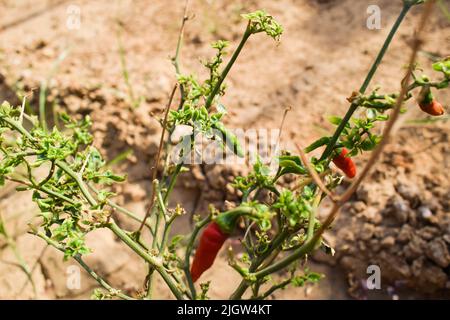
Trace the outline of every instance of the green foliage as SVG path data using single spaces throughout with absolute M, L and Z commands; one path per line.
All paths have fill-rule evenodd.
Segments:
M 324 276 L 323 274 L 312 272 L 307 269 L 303 275 L 296 276 L 292 278 L 291 282 L 293 286 L 298 287 L 303 287 L 307 284 L 315 284 L 319 282 Z
M 41 226 L 46 232 L 47 236 L 61 244 L 65 248 L 64 259 L 91 252 L 86 246 L 84 240 L 87 233 L 103 225 L 110 213 L 106 210 L 105 205 L 107 201 L 113 194 L 105 189 L 98 190 L 98 201 L 95 205 L 86 199 L 87 187 L 79 185 L 81 180 L 85 184 L 97 185 L 101 187 L 124 181 L 124 177 L 115 174 L 110 170 L 105 169 L 105 162 L 98 150 L 91 145 L 93 140 L 89 132 L 91 121 L 89 116 L 77 122 L 64 113 L 61 117 L 65 126 L 64 131 L 60 131 L 56 127 L 49 131 L 43 130 L 37 121 L 31 121 L 32 128 L 27 131 L 21 121 L 19 109 L 13 108 L 7 103 L 3 103 L 0 109 L 0 150 L 1 154 L 0 167 L 0 183 L 4 183 L 5 179 L 12 179 L 22 185 L 18 191 L 33 190 L 32 200 L 36 203 L 41 212 L 42 222 Z M 48 171 L 46 178 L 38 182 L 33 171 L 41 167 Z M 6 136 L 17 135 L 13 143 L 6 143 Z
M 442 72 L 448 81 L 450 79 L 450 57 L 448 57 L 444 59 L 433 64 L 432 66 L 435 71 Z M 448 82 L 447 80 L 446 83 L 448 86 Z
M 249 20 L 249 28 L 252 34 L 264 32 L 269 36 L 278 41 L 283 32 L 283 28 L 272 16 L 261 10 L 259 10 L 254 12 L 242 15 L 243 19 Z
M 266 166 L 262 163 L 260 158 L 258 158 L 253 166 L 253 170 L 245 177 L 240 176 L 236 177 L 232 185 L 232 186 L 246 194 L 257 188 L 263 189 L 267 189 L 273 191 L 275 190 L 273 179 L 270 175 L 270 168 Z
M 312 210 L 312 206 L 310 202 L 311 197 L 310 190 L 306 189 L 307 194 L 305 193 L 306 196 L 296 196 L 292 191 L 288 190 L 283 190 L 277 200 L 273 205 L 273 208 L 278 209 L 281 214 L 285 217 L 289 225 L 289 227 L 293 228 L 306 225 L 308 223 L 311 210 Z
M 303 165 L 299 156 L 298 156 L 287 154 L 278 157 L 279 171 L 278 176 L 281 176 L 286 174 L 290 174 L 305 175 L 308 173 L 307 170 Z

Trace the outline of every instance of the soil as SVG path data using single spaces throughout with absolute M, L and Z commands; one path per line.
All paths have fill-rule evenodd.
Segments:
M 90 115 L 93 120 L 93 131 L 97 147 L 111 160 L 131 150 L 127 159 L 116 164 L 116 171 L 128 173 L 128 182 L 114 190 L 120 195 L 117 201 L 143 215 L 150 187 L 150 167 L 158 148 L 160 125 L 153 115 L 160 116 L 176 79 L 170 57 L 174 54 L 183 8 L 180 0 L 62 1 L 0 0 L 0 100 L 18 104 L 25 93 L 32 107 L 37 105 L 40 83 L 48 80 L 49 104 L 55 112 L 64 111 L 76 116 Z M 263 8 L 275 16 L 286 29 L 279 45 L 259 34 L 251 40 L 228 78 L 228 92 L 223 101 L 229 112 L 226 121 L 230 128 L 278 129 L 286 106 L 292 107 L 283 130 L 282 140 L 287 149 L 292 141 L 300 141 L 305 145 L 334 128 L 327 122 L 328 115 L 343 115 L 348 105 L 346 98 L 361 84 L 368 69 L 401 8 L 401 1 L 379 0 L 364 1 L 304 0 L 234 0 L 230 1 L 192 0 L 189 11 L 192 16 L 187 23 L 181 61 L 182 70 L 204 77 L 205 71 L 199 60 L 213 55 L 209 43 L 218 39 L 228 40 L 236 47 L 245 26 L 238 14 Z M 345 207 L 327 238 L 337 251 L 334 258 L 317 254 L 312 257 L 311 268 L 326 275 L 319 285 L 305 289 L 288 288 L 271 298 L 284 299 L 413 298 L 450 297 L 450 158 L 448 121 L 424 124 L 416 121 L 425 117 L 411 101 L 394 138 L 368 180 Z M 75 262 L 63 262 L 62 255 L 27 233 L 27 224 L 36 211 L 27 193 L 16 193 L 12 184 L 0 190 L 0 212 L 7 221 L 7 226 L 26 262 L 32 267 L 36 293 L 21 270 L 10 247 L 0 240 L 0 298 L 79 299 L 89 298 L 97 284 L 83 272 L 80 289 L 68 289 L 68 268 Z M 204 213 L 210 203 L 220 208 L 238 199 L 238 194 L 227 184 L 237 175 L 247 170 L 247 166 L 196 166 L 181 179 L 173 204 L 182 203 L 188 212 Z M 132 295 L 142 288 L 146 268 L 132 252 L 126 249 L 109 233 L 100 230 L 89 235 L 88 243 L 94 251 L 85 259 L 113 285 Z M 373 82 L 389 92 L 399 90 L 399 77 L 408 58 L 410 36 L 418 19 L 418 9 L 407 16 Z M 436 7 L 427 29 L 427 39 L 418 61 L 428 74 L 432 56 L 444 57 L 450 54 L 450 21 Z M 205 275 L 205 279 L 213 279 L 211 298 L 227 298 L 237 284 L 240 277 L 229 269 L 223 251 L 219 260 Z M 382 9 L 382 29 L 370 30 L 366 27 L 367 7 L 374 4 Z M 367 290 L 368 265 L 381 266 L 382 290 Z M 123 46 L 134 98 L 141 102 L 134 110 L 121 65 L 119 43 Z M 80 29 L 68 28 L 68 20 L 73 12 L 73 4 L 81 10 Z M 190 217 L 186 216 L 175 227 L 174 233 L 190 231 Z M 172 298 L 159 278 L 155 292 L 157 298 Z M 437 94 L 448 110 L 450 95 L 448 91 Z M 121 220 L 121 226 L 132 229 L 135 224 Z M 365 157 L 357 159 L 360 166 L 366 161 Z M 48 112 L 49 121 L 53 121 L 52 114 Z M 449 0 L 441 2 L 449 7 Z

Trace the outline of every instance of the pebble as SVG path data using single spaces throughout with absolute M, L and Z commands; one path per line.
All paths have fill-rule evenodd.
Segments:
M 429 219 L 433 216 L 433 214 L 429 208 L 425 206 L 422 206 L 418 208 L 419 213 L 421 217 L 428 220 Z

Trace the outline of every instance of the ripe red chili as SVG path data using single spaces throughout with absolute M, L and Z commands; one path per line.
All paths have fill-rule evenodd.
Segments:
M 433 99 L 431 102 L 427 103 L 423 102 L 419 103 L 419 105 L 422 111 L 426 112 L 428 114 L 435 116 L 439 116 L 443 115 L 445 111 L 444 110 L 443 106 L 440 103 Z
M 354 163 L 351 158 L 346 156 L 348 154 L 348 150 L 346 148 L 342 148 L 342 150 L 340 154 L 333 158 L 333 162 L 337 167 L 343 171 L 348 178 L 354 178 L 356 175 L 356 167 Z
M 195 283 L 203 273 L 203 272 L 209 269 L 212 265 L 218 253 L 222 246 L 229 236 L 229 234 L 223 231 L 220 227 L 216 222 L 211 222 L 206 228 L 203 232 L 200 239 L 199 245 L 195 254 L 193 262 L 191 268 L 191 273 L 192 279 Z
M 423 87 L 419 95 L 419 107 L 420 107 L 422 111 L 433 116 L 439 116 L 444 115 L 445 111 L 443 107 L 439 102 L 435 100 L 430 88 L 428 87 Z

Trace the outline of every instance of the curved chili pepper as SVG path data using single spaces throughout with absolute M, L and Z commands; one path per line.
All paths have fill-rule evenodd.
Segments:
M 207 270 L 211 267 L 219 251 L 229 236 L 229 233 L 223 231 L 219 225 L 215 222 L 211 222 L 206 228 L 203 232 L 200 239 L 199 245 L 195 254 L 193 262 L 191 268 L 191 273 L 192 279 L 195 283 L 201 275 Z
M 419 107 L 420 107 L 422 111 L 433 116 L 439 116 L 444 115 L 445 111 L 443 107 L 439 102 L 435 100 L 431 91 L 429 87 L 423 87 L 419 96 Z
M 333 162 L 337 167 L 343 171 L 348 178 L 354 178 L 356 175 L 356 167 L 353 161 L 350 157 L 347 157 L 348 151 L 346 148 L 342 148 L 342 150 L 340 154 L 333 158 Z

